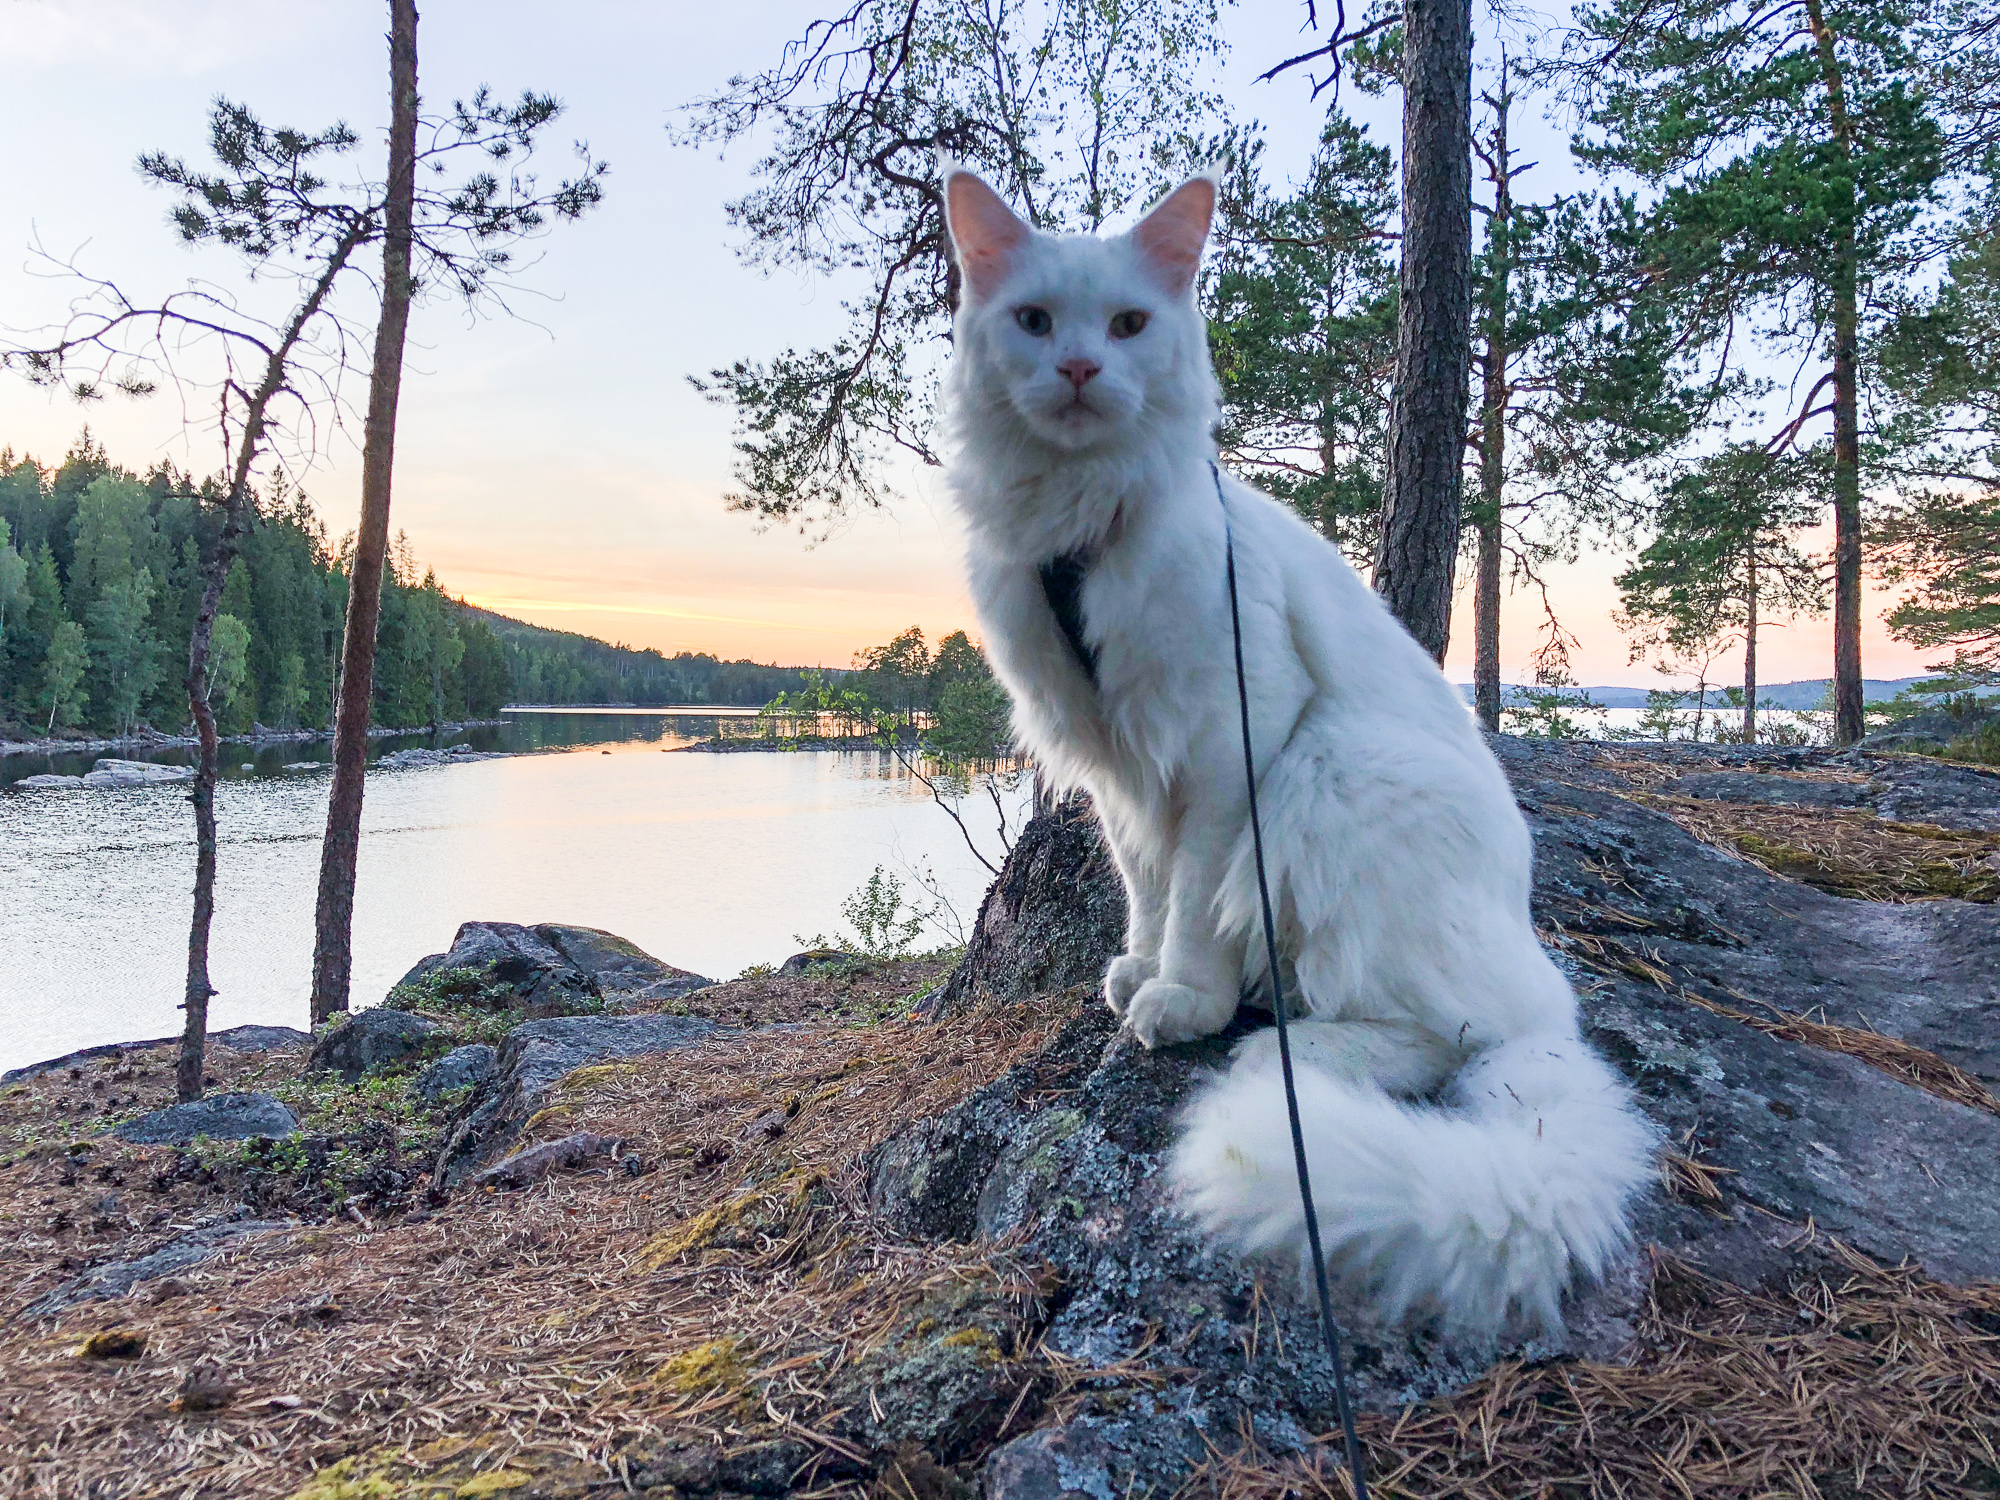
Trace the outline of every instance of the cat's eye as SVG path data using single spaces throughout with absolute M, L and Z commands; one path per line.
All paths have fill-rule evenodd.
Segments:
M 1146 312 L 1135 309 L 1129 309 L 1114 316 L 1109 325 L 1110 336 L 1116 339 L 1128 339 L 1134 337 L 1146 327 L 1150 317 Z
M 1021 329 L 1032 336 L 1040 337 L 1048 334 L 1052 330 L 1053 320 L 1049 312 L 1044 308 L 1037 306 L 1023 306 L 1015 311 L 1016 322 Z

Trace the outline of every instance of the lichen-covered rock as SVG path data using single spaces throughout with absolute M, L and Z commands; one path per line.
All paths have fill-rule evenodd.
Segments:
M 956 1463 L 982 1453 L 1008 1414 L 1033 1418 L 1036 1371 L 1021 1361 L 1017 1337 L 1023 1325 L 1022 1310 L 993 1286 L 968 1282 L 939 1289 L 904 1316 L 886 1339 L 843 1370 L 829 1397 L 840 1415 L 832 1421 L 835 1434 L 865 1451 L 878 1452 L 907 1447 L 920 1449 L 945 1464 Z
M 251 1092 L 220 1094 L 154 1111 L 121 1124 L 112 1133 L 117 1139 L 136 1144 L 184 1144 L 201 1137 L 217 1139 L 282 1138 L 296 1133 L 299 1123 L 290 1109 L 273 1095 Z
M 601 929 L 565 924 L 543 923 L 533 929 L 534 934 L 591 977 L 614 1010 L 676 999 L 715 982 L 709 978 L 662 962 L 628 940 Z
M 413 994 L 492 1011 L 518 1010 L 537 1018 L 602 1012 L 604 994 L 595 979 L 534 929 L 513 923 L 468 922 L 461 925 L 448 952 L 427 956 L 411 968 L 391 991 L 387 1004 L 393 1008 L 406 1005 Z
M 1809 780 L 1789 776 L 1736 771 L 1714 771 L 1687 773 L 1659 788 L 1665 794 L 1731 802 L 1786 806 L 1819 807 L 1866 807 L 1871 795 L 1866 784 Z
M 8 1084 L 93 1061 L 180 1044 L 181 1037 L 169 1037 L 95 1045 L 0 1073 L 0 1084 Z M 208 1033 L 207 1046 L 254 1052 L 278 1050 L 310 1044 L 310 1033 L 282 1026 L 242 1025 Z
M 1495 744 L 1537 837 L 1535 918 L 1579 983 L 1586 1034 L 1626 1075 L 1682 1163 L 1676 1183 L 1638 1206 L 1636 1235 L 1720 1279 L 1756 1289 L 1828 1265 L 1807 1224 L 1887 1262 L 1909 1257 L 1946 1282 L 2000 1280 L 2000 1199 L 1991 1191 L 2000 1149 L 2000 1109 L 1944 1098 L 1852 1053 L 1781 1036 L 1741 1018 L 1812 1014 L 1864 1031 L 1812 1033 L 1832 1042 L 1871 1034 L 1931 1050 L 1990 1083 L 2000 1076 L 2000 914 L 1955 900 L 1896 906 L 1842 899 L 1775 876 L 1706 844 L 1621 792 L 1634 789 L 1609 762 L 1652 750 L 1505 740 Z M 1072 1016 L 1044 1050 L 942 1115 L 914 1122 L 869 1157 L 870 1197 L 892 1225 L 920 1239 L 1022 1235 L 1062 1281 L 1042 1338 L 1055 1354 L 1098 1368 L 1130 1360 L 1155 1371 L 1154 1382 L 1072 1407 L 1062 1425 L 1012 1438 L 985 1461 L 987 1500 L 1170 1492 L 1194 1461 L 1237 1444 L 1246 1421 L 1267 1451 L 1282 1452 L 1335 1425 L 1332 1385 L 1295 1266 L 1251 1263 L 1214 1251 L 1176 1210 L 1162 1179 L 1178 1113 L 1203 1070 L 1224 1064 L 1230 1043 L 1263 1018 L 1242 1017 L 1220 1038 L 1149 1054 L 1119 1035 L 1093 984 L 1118 942 L 1116 876 L 1074 819 L 1066 827 L 1032 826 L 1015 850 L 1038 870 L 1003 872 L 951 996 L 1021 996 L 1046 972 L 1064 973 L 1076 986 L 1054 1000 Z M 1384 1327 L 1353 1297 L 1337 1297 L 1358 1401 L 1380 1411 L 1464 1386 L 1499 1358 L 1622 1357 L 1649 1282 L 1643 1251 L 1634 1251 L 1602 1284 L 1571 1297 L 1566 1334 L 1497 1348 L 1448 1346 L 1423 1329 Z M 1973 819 L 2000 812 L 2000 791 L 1848 757 L 1869 782 L 1794 783 L 1859 789 L 1865 806 L 1896 796 Z M 1736 769 L 1759 761 L 1661 747 L 1667 769 L 1733 778 L 1701 789 L 1737 794 Z M 1761 763 L 1810 770 L 1834 760 L 1827 752 L 1784 752 Z
M 550 1018 L 528 1022 L 511 1030 L 499 1051 L 495 1075 L 472 1094 L 439 1155 L 433 1176 L 443 1185 L 453 1186 L 502 1153 L 518 1137 L 521 1127 L 542 1108 L 563 1076 L 589 1064 L 667 1051 L 704 1042 L 723 1032 L 713 1022 L 695 1017 L 643 1014 L 630 1016 L 593 1016 Z
M 391 992 L 390 1005 L 405 1005 L 418 995 L 494 1011 L 519 1010 L 532 1018 L 589 1014 L 634 1009 L 674 1000 L 714 981 L 662 962 L 629 941 L 602 929 L 546 922 L 532 927 L 502 922 L 468 922 L 460 926 L 449 951 L 419 960 Z
M 430 1039 L 441 1032 L 437 1024 L 419 1016 L 385 1007 L 356 1012 L 327 1031 L 314 1045 L 307 1064 L 307 1072 L 332 1072 L 349 1084 L 419 1056 Z
M 551 1174 L 616 1154 L 622 1144 L 618 1139 L 579 1131 L 554 1141 L 525 1148 L 476 1173 L 471 1180 L 472 1186 L 514 1188 L 525 1187 Z
M 485 1044 L 469 1044 L 455 1048 L 425 1068 L 411 1083 L 412 1092 L 426 1101 L 434 1101 L 448 1093 L 481 1085 L 493 1077 L 497 1063 L 497 1049 Z
M 837 949 L 812 949 L 791 955 L 784 960 L 779 967 L 779 974 L 786 976 L 799 976 L 816 969 L 850 967 L 858 962 L 856 955 Z

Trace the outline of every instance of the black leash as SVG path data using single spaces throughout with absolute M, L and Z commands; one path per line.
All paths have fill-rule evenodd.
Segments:
M 1249 811 L 1282 1072 L 1297 1173 L 1326 1346 L 1335 1377 L 1336 1399 L 1356 1500 L 1368 1500 L 1365 1473 L 1340 1344 L 1340 1332 L 1333 1313 L 1296 1092 L 1272 905 L 1269 895 L 1257 795 L 1232 532 L 1217 465 L 1209 463 L 1225 525 L 1225 552 Z

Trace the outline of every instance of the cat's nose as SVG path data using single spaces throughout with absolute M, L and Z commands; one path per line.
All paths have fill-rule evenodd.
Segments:
M 1080 392 L 1086 383 L 1101 371 L 1101 364 L 1083 357 L 1073 357 L 1060 363 L 1057 368 L 1072 384 L 1075 389 Z

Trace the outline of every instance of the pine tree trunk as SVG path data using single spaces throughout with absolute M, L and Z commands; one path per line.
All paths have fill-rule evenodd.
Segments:
M 1495 200 L 1488 222 L 1489 278 L 1485 325 L 1480 433 L 1480 494 L 1475 516 L 1478 546 L 1475 592 L 1475 706 L 1482 725 L 1491 733 L 1500 729 L 1501 694 L 1499 646 L 1507 406 L 1509 402 L 1507 324 L 1511 268 L 1511 201 L 1507 138 L 1507 108 L 1511 98 L 1503 92 L 1495 107 L 1496 116 L 1488 162 Z
M 1806 0 L 1807 16 L 1827 90 L 1829 119 L 1843 174 L 1831 186 L 1833 230 L 1831 268 L 1834 398 L 1834 652 L 1835 744 L 1847 745 L 1860 738 L 1864 725 L 1860 639 L 1862 600 L 1861 489 L 1858 402 L 1858 303 L 1856 229 L 1857 206 L 1852 164 L 1853 134 L 1833 32 L 1825 21 L 1820 0 Z
M 197 856 L 184 1002 L 185 1022 L 176 1073 L 177 1096 L 182 1103 L 199 1099 L 203 1090 L 208 1003 L 214 994 L 208 964 L 217 864 L 217 834 L 214 807 L 219 741 L 210 700 L 208 678 L 213 628 L 229 573 L 256 518 L 251 483 L 253 465 L 264 444 L 268 406 L 287 383 L 290 357 L 366 234 L 366 225 L 355 225 L 328 250 L 318 274 L 269 355 L 264 376 L 242 409 L 224 518 L 214 549 L 202 562 L 203 587 L 191 633 L 186 688 L 198 742 L 196 773 L 190 797 L 196 820 Z
M 1747 569 L 1744 686 L 1743 737 L 1746 744 L 1756 744 L 1756 709 L 1759 582 L 1754 540 L 1747 555 Z
M 208 674 L 213 626 L 224 587 L 244 530 L 244 497 L 232 494 L 223 528 L 212 553 L 203 564 L 203 587 L 191 633 L 186 686 L 198 743 L 196 772 L 190 798 L 196 822 L 196 867 L 184 1002 L 184 1028 L 176 1073 L 176 1097 L 184 1103 L 203 1096 L 208 1003 L 213 994 L 208 962 L 217 862 L 217 834 L 214 807 L 219 741 L 209 693 Z
M 1395 615 L 1440 663 L 1448 647 L 1453 578 L 1461 525 L 1462 475 L 1470 357 L 1471 156 L 1471 25 L 1469 0 L 1409 0 L 1404 9 L 1403 209 L 1398 348 L 1388 416 L 1382 531 L 1373 581 Z
M 1834 315 L 1835 359 L 1834 509 L 1835 515 L 1834 581 L 1834 679 L 1836 744 L 1848 745 L 1862 737 L 1864 722 L 1860 641 L 1862 602 L 1861 490 L 1858 430 L 1858 314 L 1851 238 L 1836 295 Z
M 395 424 L 412 288 L 410 278 L 417 114 L 416 45 L 417 14 L 413 0 L 390 0 L 392 113 L 381 313 L 374 350 L 363 454 L 361 518 L 352 565 L 334 732 L 334 772 L 318 892 L 311 1013 L 315 1025 L 349 1006 L 352 919 L 381 593 L 387 556 Z

